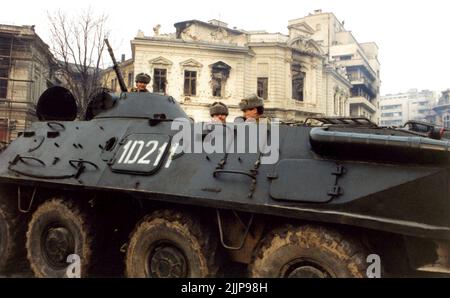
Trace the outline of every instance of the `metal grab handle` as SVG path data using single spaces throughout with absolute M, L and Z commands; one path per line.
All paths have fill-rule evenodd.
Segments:
M 58 130 L 54 128 L 56 127 L 54 126 L 58 126 L 63 129 L 61 130 L 64 131 L 66 129 L 64 125 L 62 123 L 51 121 L 53 122 L 47 122 L 47 126 L 55 130 Z
M 9 163 L 12 165 L 18 164 L 16 163 L 19 161 L 26 163 L 25 159 L 26 160 L 32 160 L 36 161 L 41 164 L 41 165 L 45 167 L 46 165 L 43 161 L 35 157 L 27 156 L 23 156 L 17 155 L 12 162 Z
M 222 246 L 225 248 L 229 250 L 238 250 L 242 249 L 245 243 L 245 241 L 249 233 L 251 225 L 252 225 L 254 217 L 254 214 L 251 214 L 248 224 L 245 227 L 245 231 L 243 236 L 238 246 L 232 246 L 225 243 L 224 235 L 223 230 L 221 217 L 220 212 L 218 209 L 216 209 L 218 226 L 219 228 L 219 234 Z M 238 217 L 236 213 L 235 212 L 235 216 L 240 220 L 241 224 L 243 224 L 240 218 Z
M 18 188 L 18 210 L 22 213 L 27 213 L 31 211 L 32 205 L 34 201 L 35 196 L 37 191 L 37 188 L 34 188 L 30 201 L 28 205 L 27 209 L 22 208 L 21 198 L 22 200 L 21 193 L 21 189 L 19 185 Z
M 94 163 L 89 161 L 83 160 L 69 160 L 69 164 L 74 168 L 78 170 L 77 171 L 76 173 L 73 177 L 77 179 L 82 175 L 86 168 L 84 165 L 85 164 L 91 165 L 92 166 L 97 170 L 100 168 Z
M 88 164 L 92 166 L 96 169 L 98 170 L 100 168 L 94 163 L 89 161 L 83 160 L 69 160 L 69 164 L 74 168 L 78 169 L 79 168 L 84 164 Z
M 251 173 L 246 172 L 242 171 L 230 170 L 215 170 L 213 174 L 213 177 L 217 177 L 219 173 L 220 174 L 224 174 L 222 173 L 229 174 L 235 174 L 244 175 L 249 177 L 253 179 L 254 180 L 256 180 L 256 176 Z

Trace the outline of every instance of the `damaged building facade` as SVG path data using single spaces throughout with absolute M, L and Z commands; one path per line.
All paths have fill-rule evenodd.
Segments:
M 296 20 L 289 21 L 289 27 L 296 26 L 303 24 L 307 25 L 310 31 L 310 38 L 315 41 L 326 55 L 326 59 L 331 65 L 335 65 L 346 73 L 351 85 L 348 101 L 350 116 L 357 117 L 365 117 L 376 123 L 379 121 L 378 104 L 380 93 L 380 64 L 378 60 L 378 46 L 373 42 L 360 43 L 356 40 L 351 31 L 346 30 L 344 26 L 344 22 L 339 21 L 333 13 L 324 13 L 320 10 L 317 10 L 307 16 Z
M 152 82 L 149 86 L 149 91 L 171 95 L 179 101 L 188 114 L 198 121 L 209 120 L 208 106 L 215 101 L 222 101 L 230 107 L 230 117 L 241 115 L 238 106 L 239 101 L 250 94 L 255 93 L 264 99 L 267 115 L 287 121 L 301 121 L 311 116 L 350 116 L 352 85 L 345 68 L 330 60 L 326 47 L 314 39 L 315 29 L 303 20 L 289 22 L 289 35 L 260 31 L 247 31 L 228 28 L 228 24 L 215 20 L 207 22 L 192 20 L 175 23 L 176 33 L 160 35 L 157 27 L 153 36 L 146 36 L 141 32 L 131 41 L 134 64 L 134 73 L 146 72 L 152 76 Z
M 55 60 L 50 52 L 48 47 L 39 37 L 35 32 L 33 26 L 22 26 L 0 25 L 0 142 L 4 143 L 8 143 L 17 136 L 17 133 L 24 130 L 30 122 L 36 119 L 35 112 L 35 108 L 38 98 L 46 88 L 56 82 L 55 74 L 56 66 Z

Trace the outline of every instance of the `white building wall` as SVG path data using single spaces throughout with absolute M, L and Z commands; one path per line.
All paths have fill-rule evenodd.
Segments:
M 195 120 L 202 121 L 209 119 L 208 106 L 215 101 L 221 101 L 229 106 L 231 114 L 242 114 L 238 109 L 238 102 L 244 97 L 257 92 L 257 77 L 268 77 L 268 98 L 265 103 L 266 109 L 287 120 L 303 120 L 307 117 L 315 115 L 328 116 L 336 115 L 333 109 L 335 97 L 334 88 L 338 86 L 345 96 L 349 96 L 351 86 L 345 75 L 339 72 L 333 67 L 325 71 L 327 57 L 313 45 L 310 49 L 308 43 L 290 44 L 294 37 L 280 34 L 256 33 L 258 34 L 247 33 L 246 40 L 250 43 L 242 44 L 244 35 L 231 35 L 216 31 L 212 32 L 208 25 L 201 26 L 201 22 L 195 22 L 191 29 L 185 29 L 180 33 L 181 39 L 176 39 L 174 35 L 155 37 L 138 37 L 132 41 L 135 64 L 134 69 L 135 74 L 142 72 L 149 73 L 153 78 L 153 71 L 155 67 L 167 69 L 167 87 L 166 92 L 182 103 L 185 109 Z M 226 84 L 225 93 L 222 98 L 213 97 L 211 83 L 211 69 L 209 65 L 221 61 L 231 66 L 231 72 Z M 292 63 L 301 63 L 301 71 L 305 72 L 304 101 L 292 100 Z M 181 63 L 193 59 L 190 64 L 189 70 L 197 71 L 197 96 L 184 96 L 184 70 L 188 69 Z M 348 100 L 344 111 L 349 111 Z M 147 87 L 152 92 L 152 83 Z M 222 34 L 218 40 L 217 33 Z
M 409 92 L 390 95 L 382 96 L 380 100 L 380 125 L 387 126 L 399 126 L 405 124 L 407 121 L 412 120 L 426 121 L 432 111 L 432 109 L 436 102 L 436 94 L 437 93 L 425 90 L 420 92 L 416 89 L 412 89 L 408 91 Z

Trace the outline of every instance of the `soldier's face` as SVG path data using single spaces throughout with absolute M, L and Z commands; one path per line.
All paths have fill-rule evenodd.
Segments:
M 140 82 L 136 82 L 136 88 L 139 90 L 145 90 L 147 85 L 146 83 Z
M 257 108 L 252 108 L 254 109 L 250 109 L 244 110 L 244 118 L 247 119 L 258 119 L 260 115 L 259 116 Z
M 213 115 L 213 117 L 212 117 L 214 121 L 225 123 L 226 121 L 227 116 L 225 115 Z

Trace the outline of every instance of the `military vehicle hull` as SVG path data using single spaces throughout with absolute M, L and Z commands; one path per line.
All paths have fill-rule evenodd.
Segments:
M 428 268 L 446 268 L 445 257 L 450 237 L 449 171 L 449 141 L 431 139 L 404 131 L 360 125 L 333 125 L 316 127 L 281 123 L 277 128 L 280 139 L 277 162 L 269 164 L 261 163 L 262 152 L 228 153 L 177 153 L 176 149 L 183 145 L 174 141 L 174 121 L 188 118 L 172 98 L 150 94 L 123 94 L 112 107 L 98 113 L 88 121 L 66 121 L 48 120 L 34 123 L 0 155 L 0 183 L 10 191 L 2 197 L 3 204 L 18 206 L 23 212 L 7 211 L 16 214 L 34 214 L 13 226 L 29 225 L 25 243 L 32 268 L 37 276 L 60 276 L 66 274 L 62 265 L 70 251 L 77 252 L 75 241 L 92 250 L 97 249 L 91 243 L 101 229 L 105 235 L 118 228 L 130 239 L 119 238 L 126 252 L 126 276 L 216 276 L 220 262 L 204 260 L 217 258 L 220 251 L 222 263 L 234 261 L 249 264 L 250 276 L 312 276 L 317 277 L 340 276 L 364 276 L 367 255 L 380 254 L 388 270 L 399 274 L 431 264 Z M 147 255 L 138 244 L 155 228 L 160 234 L 164 229 L 154 223 L 160 220 L 179 225 L 177 231 L 183 230 L 182 221 L 196 234 L 174 236 L 208 243 L 203 250 L 195 251 L 174 240 L 160 249 L 170 257 L 172 268 L 185 268 L 173 274 L 158 268 L 162 261 L 157 253 Z M 34 228 L 43 212 L 41 207 L 56 197 L 57 201 L 51 208 L 59 209 L 67 200 L 76 210 L 68 218 L 79 216 L 87 222 L 94 218 L 98 228 L 91 224 L 89 242 L 72 230 L 64 219 L 56 216 L 57 228 Z M 53 238 L 64 243 L 57 256 L 50 254 L 48 264 L 41 264 Z M 330 239 L 336 242 L 336 252 L 322 258 L 307 247 L 326 250 Z M 114 212 L 107 208 L 93 213 L 85 210 L 97 200 L 100 206 L 115 205 Z M 274 248 L 283 241 L 288 250 L 282 253 L 293 256 L 289 260 L 277 255 L 283 252 Z M 191 136 L 204 139 L 207 132 L 193 129 Z M 81 252 L 81 259 L 89 263 L 95 254 Z M 34 243 L 33 232 L 45 238 L 41 244 Z M 295 241 L 296 237 L 310 243 L 304 247 Z M 139 269 L 137 264 L 148 261 L 149 265 Z M 239 124 L 228 124 L 234 132 Z M 342 270 L 326 269 L 334 266 L 342 266 Z M 90 270 L 87 265 L 82 276 L 88 275 Z M 346 262 L 337 264 L 340 254 Z M 129 217 L 126 225 L 122 219 Z M 120 210 L 132 210 L 124 214 Z

